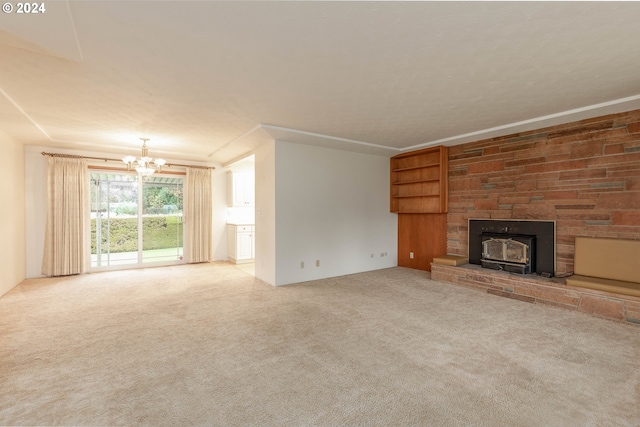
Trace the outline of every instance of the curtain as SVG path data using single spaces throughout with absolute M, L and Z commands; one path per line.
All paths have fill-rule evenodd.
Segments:
M 48 207 L 46 221 L 42 274 L 49 276 L 62 276 L 82 273 L 88 270 L 90 257 L 88 244 L 90 237 L 88 229 L 89 207 L 89 200 L 88 170 L 84 160 L 79 158 L 49 157 L 48 162 Z
M 191 263 L 208 262 L 211 258 L 212 208 L 211 169 L 188 167 L 186 177 L 187 180 L 184 211 L 185 217 L 184 225 L 185 229 L 185 255 L 187 263 Z

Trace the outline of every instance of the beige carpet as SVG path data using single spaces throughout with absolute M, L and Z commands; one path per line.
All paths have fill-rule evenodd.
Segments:
M 0 425 L 345 426 L 640 426 L 640 328 L 546 306 L 533 305 L 429 280 L 427 273 L 401 267 L 277 288 L 263 283 L 230 264 L 218 263 L 93 274 L 61 279 L 29 279 L 0 299 Z

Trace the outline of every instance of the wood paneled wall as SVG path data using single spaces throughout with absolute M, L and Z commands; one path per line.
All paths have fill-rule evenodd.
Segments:
M 398 214 L 398 265 L 400 266 L 423 270 L 431 271 L 431 263 L 434 257 L 447 253 L 447 213 L 442 214 Z M 414 255 L 414 259 L 409 256 L 412 251 Z

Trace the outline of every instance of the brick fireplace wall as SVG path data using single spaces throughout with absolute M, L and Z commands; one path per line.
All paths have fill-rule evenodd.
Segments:
M 556 274 L 561 275 L 573 272 L 574 242 L 575 236 L 583 236 L 640 239 L 640 109 L 542 129 L 469 143 L 449 148 L 449 204 L 447 240 L 448 254 L 468 255 L 468 218 L 556 220 Z

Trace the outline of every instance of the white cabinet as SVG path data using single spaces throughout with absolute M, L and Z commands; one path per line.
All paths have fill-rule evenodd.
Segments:
M 245 207 L 254 206 L 255 192 L 254 188 L 255 188 L 254 176 L 252 173 L 242 172 L 237 172 L 227 171 L 227 203 L 229 207 Z
M 254 229 L 254 225 L 242 225 L 228 224 L 227 227 L 228 255 L 231 260 L 236 263 L 251 262 L 255 259 Z

